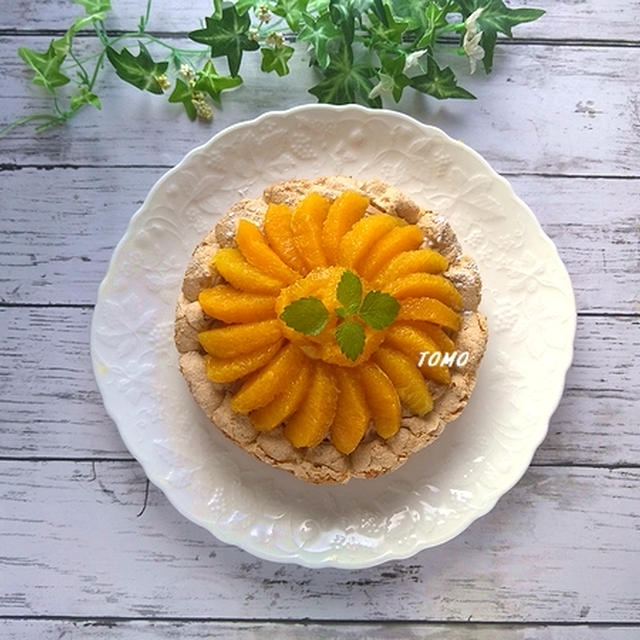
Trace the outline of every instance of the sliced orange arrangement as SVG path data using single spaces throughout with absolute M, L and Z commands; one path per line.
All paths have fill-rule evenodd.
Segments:
M 327 439 L 344 455 L 354 451 L 371 426 L 375 433 L 386 440 L 400 428 L 402 410 L 422 417 L 434 408 L 427 381 L 448 385 L 452 378 L 447 366 L 430 366 L 420 362 L 421 352 L 453 351 L 452 333 L 460 329 L 462 298 L 453 284 L 442 273 L 449 267 L 446 257 L 425 247 L 421 229 L 393 215 L 368 211 L 369 199 L 354 191 L 346 191 L 332 201 L 313 191 L 293 209 L 283 204 L 269 204 L 262 229 L 245 219 L 238 222 L 234 248 L 219 249 L 211 262 L 226 282 L 201 291 L 198 300 L 205 314 L 224 323 L 197 335 L 205 353 L 207 376 L 216 383 L 236 383 L 230 404 L 233 411 L 247 415 L 256 430 L 265 432 L 284 424 L 284 434 L 294 447 L 312 447 Z M 302 300 L 309 309 L 322 309 L 322 318 L 298 318 L 299 326 L 289 321 L 286 311 Z M 346 309 L 340 288 L 348 279 L 357 290 L 358 305 Z M 376 304 L 381 301 L 395 305 L 395 311 L 383 324 L 375 321 Z

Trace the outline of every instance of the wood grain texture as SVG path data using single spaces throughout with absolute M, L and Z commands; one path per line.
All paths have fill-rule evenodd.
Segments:
M 395 107 L 426 123 L 435 125 L 479 151 L 500 172 L 640 176 L 640 155 L 637 151 L 640 134 L 640 95 L 636 78 L 637 47 L 569 47 L 513 45 L 496 50 L 496 71 L 491 77 L 467 76 L 467 61 L 452 53 L 443 59 L 460 72 L 460 83 L 476 94 L 479 101 L 461 100 L 440 102 L 412 91 Z M 191 123 L 182 112 L 182 105 L 168 105 L 164 98 L 143 93 L 117 79 L 111 69 L 106 69 L 97 92 L 103 97 L 103 112 L 86 109 L 65 127 L 38 137 L 28 128 L 16 129 L 0 140 L 0 152 L 4 163 L 46 165 L 72 164 L 107 165 L 174 165 L 187 151 L 229 125 L 252 118 L 265 111 L 278 110 L 315 101 L 306 91 L 316 81 L 302 52 L 292 62 L 292 75 L 279 79 L 260 72 L 255 58 L 247 63 L 244 86 L 224 96 L 223 110 L 217 110 L 212 125 Z M 15 52 L 24 40 L 18 37 L 1 37 L 0 42 L 0 110 L 6 123 L 23 115 L 51 109 L 41 89 L 30 85 L 26 68 Z M 48 38 L 30 38 L 32 47 L 47 48 Z
M 531 468 L 519 484 L 502 499 L 494 510 L 450 543 L 422 552 L 410 559 L 356 571 L 310 569 L 261 561 L 238 549 L 218 543 L 209 533 L 184 519 L 153 486 L 144 505 L 146 480 L 142 469 L 134 462 L 89 463 L 0 461 L 0 498 L 3 504 L 0 532 L 2 537 L 0 615 L 80 616 L 169 617 L 204 617 L 240 621 L 244 618 L 378 621 L 455 620 L 522 622 L 640 622 L 640 573 L 631 569 L 640 552 L 640 470 Z
M 94 381 L 89 355 L 88 341 L 91 310 L 62 308 L 0 308 L 0 326 L 5 337 L 0 354 L 0 456 L 24 458 L 35 457 L 102 457 L 130 459 L 111 420 L 107 417 Z M 551 421 L 549 434 L 533 461 L 537 464 L 593 464 L 610 466 L 640 464 L 640 432 L 636 364 L 640 358 L 640 319 L 624 317 L 581 317 L 578 325 L 574 363 L 568 375 L 565 394 Z
M 0 221 L 0 234 L 3 244 L 0 254 L 0 298 L 2 302 L 26 304 L 94 304 L 98 285 L 106 272 L 113 248 L 125 231 L 128 221 L 156 180 L 164 173 L 163 169 L 106 168 L 97 172 L 91 168 L 42 170 L 26 169 L 3 172 L 1 180 L 6 213 Z M 533 176 L 513 176 L 510 180 L 517 194 L 528 203 L 555 244 L 570 273 L 579 311 L 617 313 L 640 313 L 640 180 L 568 179 Z M 35 225 L 34 212 L 46 212 Z M 596 213 L 607 211 L 606 220 Z M 56 185 L 52 190 L 44 185 Z
M 495 640 L 498 636 L 502 640 L 639 640 L 640 629 L 632 626 L 584 625 L 522 625 L 469 623 L 462 625 L 422 623 L 418 624 L 402 623 L 368 624 L 336 623 L 249 623 L 137 620 L 133 621 L 103 620 L 0 620 L 0 631 L 4 640 L 72 640 L 76 638 L 84 640 L 154 640 L 160 637 L 173 640 L 262 640 L 267 636 L 282 640 L 440 640 Z
M 545 9 L 547 13 L 543 18 L 533 23 L 521 25 L 514 31 L 517 37 L 566 39 L 623 40 L 637 40 L 640 27 L 640 2 L 636 0 L 611 0 L 605 3 L 600 0 L 507 0 L 506 4 L 512 7 L 533 7 Z M 35 11 L 31 0 L 18 0 L 14 3 L 7 3 L 0 18 L 0 30 L 31 31 L 41 29 L 66 29 L 73 19 L 82 14 L 82 10 L 68 0 L 42 0 Z M 211 12 L 211 3 L 206 0 L 196 0 L 185 4 L 177 10 L 176 5 L 169 0 L 154 0 L 149 28 L 153 30 L 181 32 L 197 28 L 200 20 Z M 130 2 L 123 0 L 112 0 L 113 11 L 107 22 L 107 28 L 117 30 L 135 30 L 140 16 L 144 11 L 145 3 L 141 0 Z

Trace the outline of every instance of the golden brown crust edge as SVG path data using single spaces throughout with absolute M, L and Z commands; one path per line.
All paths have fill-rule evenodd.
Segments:
M 476 371 L 485 349 L 487 337 L 486 318 L 477 311 L 481 293 L 481 280 L 474 261 L 463 254 L 450 226 L 442 217 L 421 208 L 398 190 L 377 179 L 359 182 L 347 177 L 336 176 L 309 180 L 291 180 L 267 187 L 261 198 L 242 200 L 235 204 L 196 248 L 188 265 L 176 311 L 175 342 L 180 355 L 179 364 L 192 395 L 212 423 L 236 444 L 255 457 L 275 467 L 291 472 L 303 480 L 314 483 L 345 483 L 352 477 L 371 478 L 400 467 L 411 454 L 433 442 L 448 423 L 460 415 L 475 385 Z M 220 278 L 210 263 L 218 248 L 233 245 L 237 221 L 243 217 L 261 226 L 268 202 L 285 202 L 293 206 L 309 191 L 315 190 L 332 199 L 348 188 L 356 190 L 370 197 L 372 208 L 395 214 L 422 228 L 430 246 L 444 254 L 451 262 L 446 275 L 455 283 L 463 297 L 462 326 L 455 339 L 456 351 L 469 351 L 469 360 L 462 370 L 452 369 L 452 381 L 448 387 L 428 383 L 434 397 L 434 410 L 424 417 L 403 416 L 398 433 L 385 441 L 370 430 L 354 452 L 348 456 L 339 452 L 327 441 L 311 449 L 296 450 L 285 438 L 281 426 L 268 433 L 259 433 L 252 426 L 247 416 L 234 413 L 229 404 L 231 393 L 228 386 L 214 383 L 207 378 L 201 349 L 197 340 L 197 332 L 216 324 L 203 313 L 197 300 L 198 292 L 219 282 Z

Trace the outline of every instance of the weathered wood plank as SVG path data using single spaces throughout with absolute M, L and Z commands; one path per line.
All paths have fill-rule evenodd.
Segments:
M 90 304 L 94 302 L 98 285 L 106 272 L 113 248 L 124 232 L 129 219 L 156 180 L 165 172 L 161 169 L 55 169 L 49 171 L 26 169 L 2 173 L 5 213 L 0 221 L 0 300 L 11 303 L 58 304 Z M 548 178 L 537 176 L 517 176 L 510 179 L 516 191 L 533 209 L 545 230 L 555 242 L 572 278 L 579 311 L 621 313 L 640 312 L 640 180 L 576 179 Z M 33 223 L 36 211 L 52 212 Z
M 0 326 L 5 337 L 0 355 L 0 456 L 23 457 L 114 457 L 130 459 L 115 427 L 106 415 L 90 367 L 88 340 L 91 311 L 87 309 L 31 308 L 0 308 Z M 613 466 L 621 464 L 640 464 L 640 433 L 636 365 L 640 356 L 640 319 L 583 317 L 579 319 L 574 364 L 569 374 L 565 394 L 551 422 L 548 437 L 536 455 L 535 462 L 541 464 L 593 464 Z
M 182 640 L 262 640 L 266 637 L 273 637 L 279 640 L 325 639 L 356 640 L 434 640 L 442 638 L 449 640 L 494 640 L 498 637 L 502 640 L 636 640 L 640 637 L 640 630 L 637 626 L 541 625 L 477 624 L 388 623 L 384 624 L 363 623 L 359 624 L 342 623 L 334 624 L 197 622 L 131 621 L 107 620 L 0 620 L 0 627 L 4 640 L 60 640 L 64 638 L 88 640 L 131 640 L 160 638 Z
M 489 78 L 479 75 L 465 77 L 467 61 L 450 53 L 450 64 L 461 71 L 461 83 L 477 95 L 478 101 L 437 101 L 410 91 L 397 108 L 470 144 L 502 172 L 605 175 L 640 175 L 638 147 L 640 103 L 635 75 L 636 47 L 568 47 L 515 45 L 501 48 L 496 55 L 496 72 Z M 98 90 L 103 101 L 103 111 L 85 110 L 66 127 L 35 138 L 30 128 L 16 129 L 0 140 L 0 151 L 4 162 L 18 164 L 173 165 L 189 150 L 226 126 L 255 117 L 259 113 L 316 101 L 306 91 L 316 81 L 301 50 L 292 61 L 292 75 L 279 79 L 258 71 L 257 58 L 248 58 L 244 86 L 225 96 L 224 109 L 217 111 L 212 125 L 193 124 L 181 113 L 182 105 L 169 105 L 161 98 L 143 93 L 117 79 L 111 69 L 106 70 Z M 0 37 L 0 110 L 4 122 L 51 107 L 42 90 L 29 84 L 27 71 L 15 52 L 24 39 L 19 37 Z M 30 38 L 31 46 L 47 48 L 47 38 Z
M 583 0 L 578 3 L 574 0 L 507 0 L 506 4 L 515 7 L 533 7 L 545 9 L 547 13 L 543 18 L 533 23 L 519 26 L 514 33 L 519 37 L 567 39 L 624 40 L 637 40 L 640 27 L 640 2 L 636 0 L 611 0 L 606 3 L 596 0 Z M 36 5 L 30 0 L 19 0 L 14 3 L 7 3 L 0 18 L 0 30 L 66 29 L 73 19 L 83 11 L 69 1 L 43 0 Z M 211 12 L 211 3 L 203 0 L 186 3 L 177 10 L 176 5 L 168 0 L 154 0 L 149 28 L 160 31 L 186 32 L 198 27 L 200 20 Z M 108 28 L 116 30 L 136 30 L 139 17 L 144 11 L 145 3 L 141 0 L 137 2 L 126 2 L 122 0 L 112 0 L 113 11 L 107 22 Z
M 0 461 L 0 497 L 3 503 L 0 531 L 2 537 L 0 615 L 166 617 L 204 617 L 233 620 L 245 618 L 341 620 L 459 620 L 521 622 L 639 622 L 640 600 L 640 471 L 628 470 L 533 468 L 494 510 L 450 543 L 421 553 L 410 559 L 359 571 L 315 570 L 261 561 L 240 550 L 222 544 L 178 514 L 156 488 L 151 488 L 144 513 L 145 474 L 134 462 L 89 463 Z

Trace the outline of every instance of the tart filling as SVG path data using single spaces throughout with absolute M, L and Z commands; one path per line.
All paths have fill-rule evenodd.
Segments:
M 200 322 L 187 322 L 186 304 L 179 305 L 176 328 L 187 325 L 197 337 L 197 348 L 183 349 L 177 336 L 179 352 L 199 352 L 212 396 L 225 397 L 228 405 L 224 420 L 242 424 L 244 446 L 258 457 L 314 482 L 345 481 L 354 474 L 368 477 L 400 465 L 411 451 L 403 452 L 398 446 L 408 439 L 398 432 L 413 419 L 430 422 L 429 414 L 436 413 L 431 431 L 436 435 L 443 426 L 437 401 L 463 379 L 471 387 L 487 334 L 484 319 L 475 310 L 479 298 L 469 301 L 469 286 L 459 276 L 466 262 L 454 251 L 455 264 L 433 245 L 431 231 L 419 214 L 411 221 L 382 205 L 384 200 L 357 186 L 328 192 L 321 181 L 318 189 L 310 188 L 288 202 L 267 198 L 261 216 L 244 216 L 226 228 L 226 246 L 209 245 L 208 262 L 200 267 L 211 272 L 197 292 L 188 290 Z M 384 449 L 399 449 L 395 464 L 369 460 L 369 469 L 358 470 L 358 451 L 376 440 L 388 443 Z M 456 340 L 459 334 L 469 333 L 471 321 L 476 340 L 465 364 L 471 372 L 458 371 L 465 340 Z M 202 387 L 196 392 L 185 367 L 193 369 L 193 357 L 188 367 L 181 357 L 181 367 L 201 407 Z M 321 471 L 325 464 L 338 473 Z M 472 262 L 467 270 L 478 276 Z M 480 289 L 478 277 L 471 289 Z

